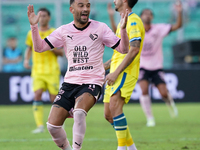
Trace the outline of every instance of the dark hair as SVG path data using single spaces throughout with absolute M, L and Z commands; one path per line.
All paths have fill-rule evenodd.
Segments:
M 74 2 L 76 0 L 70 0 L 70 7 Z
M 147 8 L 145 8 L 145 9 L 144 8 L 140 14 L 140 16 L 142 16 L 144 12 L 145 11 L 150 11 L 153 17 L 154 15 L 151 9 Z
M 50 15 L 51 17 L 51 15 L 50 11 L 46 8 L 41 8 L 37 11 L 40 12 L 38 11 L 43 11 L 47 13 L 49 17 Z
M 10 40 L 17 40 L 16 36 L 11 36 L 7 39 Z
M 131 8 L 133 8 L 138 1 L 139 0 L 128 0 L 128 6 Z

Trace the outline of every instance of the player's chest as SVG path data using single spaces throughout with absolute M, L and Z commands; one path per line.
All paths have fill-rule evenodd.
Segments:
M 83 49 L 84 51 L 85 47 L 90 47 L 96 45 L 94 44 L 98 44 L 102 41 L 101 40 L 100 34 L 99 34 L 95 32 L 91 32 L 89 33 L 80 33 L 82 34 L 70 33 L 66 34 L 64 38 L 64 43 L 65 43 L 67 48 L 70 49 L 80 49 L 78 50 Z
M 154 28 L 155 29 L 152 29 L 149 31 L 145 33 L 145 41 L 147 41 L 152 42 L 158 39 L 159 37 L 159 30 L 158 30 Z

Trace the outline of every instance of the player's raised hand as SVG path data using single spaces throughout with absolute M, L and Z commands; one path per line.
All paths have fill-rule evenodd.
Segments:
M 27 13 L 30 24 L 33 25 L 37 24 L 39 21 L 40 16 L 40 12 L 36 15 L 34 11 L 34 9 L 33 5 L 30 5 L 26 8 L 28 8 Z
M 108 3 L 107 8 L 108 13 L 110 16 L 114 16 L 115 11 L 112 7 L 112 4 L 110 3 Z
M 125 29 L 127 24 L 128 16 L 128 9 L 127 8 L 125 14 L 123 13 L 119 15 L 121 15 L 120 26 L 121 24 L 121 29 Z
M 182 4 L 180 0 L 177 0 L 175 6 L 175 10 L 176 8 L 177 12 L 182 12 L 183 8 L 182 9 Z

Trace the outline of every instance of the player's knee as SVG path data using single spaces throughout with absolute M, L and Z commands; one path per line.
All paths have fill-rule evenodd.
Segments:
M 74 120 L 76 123 L 80 123 L 81 124 L 83 120 L 85 120 L 86 115 L 87 117 L 87 112 L 85 110 L 81 109 L 74 109 L 73 113 L 74 119 Z
M 160 93 L 162 97 L 163 98 L 167 98 L 168 96 L 168 92 L 164 90 L 162 91 L 160 91 Z
M 142 91 L 142 95 L 148 95 L 148 88 L 143 88 L 141 89 Z
M 113 123 L 113 119 L 111 115 L 105 114 L 104 113 L 104 117 L 108 122 Z
M 142 95 L 148 95 L 148 90 L 144 90 L 143 92 L 142 90 Z
M 55 135 L 53 134 L 57 133 L 57 129 L 62 128 L 62 126 L 57 126 L 53 125 L 48 122 L 47 123 L 47 129 L 51 135 Z
M 117 109 L 118 107 L 118 103 L 115 101 L 111 101 L 113 102 L 110 102 L 109 108 L 111 112 L 111 113 Z

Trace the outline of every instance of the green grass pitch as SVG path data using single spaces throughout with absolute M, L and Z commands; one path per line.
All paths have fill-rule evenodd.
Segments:
M 164 104 L 153 104 L 153 110 L 155 117 L 156 122 L 156 126 L 149 128 L 145 126 L 146 120 L 139 104 L 130 103 L 124 107 L 124 111 L 134 140 L 138 149 L 139 150 L 181 150 L 185 149 L 194 150 L 200 150 L 200 103 L 178 103 L 177 105 L 179 112 L 178 118 L 170 118 L 167 108 Z M 50 135 L 46 129 L 44 133 L 40 134 L 32 134 L 31 131 L 35 128 L 35 124 L 33 118 L 31 105 L 19 105 L 17 106 L 0 106 L 0 150 L 54 150 L 59 149 L 54 143 L 51 139 Z M 91 110 L 88 114 L 87 119 L 87 128 L 82 150 L 117 150 L 117 143 L 114 130 L 109 123 L 105 121 L 103 111 L 103 104 L 96 104 Z M 73 119 L 67 119 L 65 123 L 65 129 L 71 144 L 72 140 L 72 131 Z M 45 105 L 44 109 L 44 113 L 45 121 L 47 120 L 48 115 L 51 105 Z

